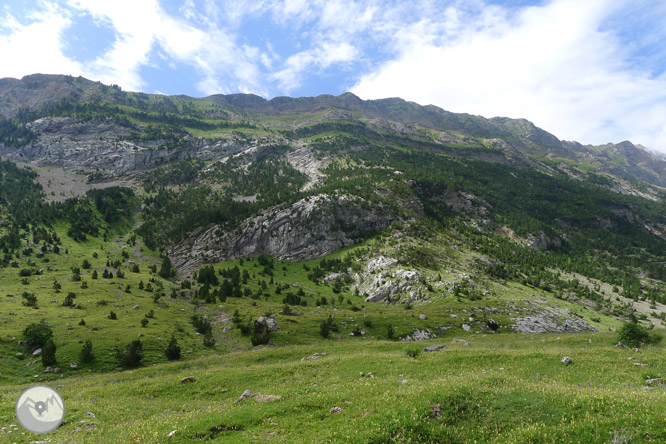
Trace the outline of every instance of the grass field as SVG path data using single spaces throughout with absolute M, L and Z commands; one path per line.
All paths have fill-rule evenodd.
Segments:
M 489 296 L 476 300 L 460 299 L 433 289 L 430 300 L 411 305 L 367 303 L 348 286 L 336 290 L 331 283 L 312 282 L 307 275 L 319 260 L 300 263 L 275 261 L 269 275 L 257 258 L 214 264 L 216 272 L 237 266 L 248 277 L 242 288 L 254 295 L 271 278 L 262 297 L 229 298 L 210 304 L 191 298 L 179 282 L 162 279 L 150 267 L 160 265 L 159 255 L 119 230 L 105 242 L 100 237 L 77 243 L 66 237 L 64 225 L 54 227 L 63 240 L 60 254 L 26 255 L 18 266 L 0 269 L 0 442 L 155 443 L 173 442 L 404 443 L 642 443 L 666 441 L 663 388 L 644 389 L 645 379 L 666 375 L 662 348 L 647 348 L 639 352 L 614 347 L 617 320 L 522 284 L 484 279 Z M 17 428 L 13 406 L 22 389 L 38 382 L 56 387 L 66 401 L 66 424 L 43 438 Z M 547 335 L 518 335 L 509 328 L 512 316 L 537 309 L 540 304 L 574 312 L 598 329 L 598 333 Z M 60 373 L 44 373 L 42 363 L 18 343 L 23 329 L 31 322 L 45 322 L 53 327 Z M 281 330 L 270 334 L 270 345 L 255 347 L 229 320 L 237 310 L 245 322 L 269 313 L 276 315 Z M 140 337 L 146 354 L 139 369 L 120 369 L 112 350 Z M 193 314 L 205 315 L 213 324 L 214 348 L 205 347 L 189 321 Z M 70 369 L 87 338 L 92 340 L 96 361 Z M 285 293 L 301 291 L 307 306 L 293 306 L 294 314 L 283 314 Z M 182 361 L 169 364 L 163 351 L 172 335 L 182 348 Z M 389 255 L 392 250 L 367 242 L 331 255 L 328 259 L 342 258 L 357 249 L 370 248 Z M 417 343 L 396 339 L 427 328 L 440 337 Z M 235 403 L 245 389 L 282 398 L 264 403 L 253 399 Z M 325 340 L 319 334 L 320 323 L 331 315 L 340 329 Z M 472 259 L 463 248 L 452 261 L 453 270 L 442 270 L 444 280 L 455 278 L 455 266 Z M 36 293 L 39 309 L 23 305 L 22 292 Z M 486 323 L 489 311 L 502 326 L 499 334 L 492 334 Z M 69 292 L 76 293 L 76 309 L 61 304 Z M 438 352 L 421 352 L 424 346 L 443 344 L 449 348 Z M 42 274 L 20 277 L 22 268 L 42 269 Z M 117 278 L 118 267 L 105 265 L 118 260 L 125 277 Z M 181 385 L 180 379 L 193 375 L 197 382 Z M 155 313 L 144 328 L 140 323 L 151 310 Z M 395 340 L 387 340 L 388 325 L 395 329 Z M 559 360 L 570 355 L 574 363 L 568 367 Z M 78 266 L 82 280 L 73 280 L 74 268 Z M 105 268 L 114 273 L 114 278 L 102 278 Z M 462 323 L 471 324 L 471 333 L 463 332 Z M 116 312 L 118 320 L 107 319 L 110 311 Z M 350 336 L 361 328 L 365 336 Z M 328 304 L 315 303 L 324 296 Z
M 352 341 L 319 340 L 309 344 L 217 354 L 185 362 L 152 366 L 131 371 L 74 375 L 53 381 L 66 402 L 66 423 L 41 442 L 120 443 L 178 443 L 208 441 L 236 443 L 255 442 L 313 443 L 318 442 L 363 443 L 654 443 L 666 441 L 665 388 L 644 389 L 645 378 L 666 374 L 662 348 L 647 348 L 638 352 L 613 347 L 614 335 L 607 333 L 559 335 L 470 335 L 463 338 L 471 344 L 452 343 L 453 334 L 420 344 L 376 340 Z M 5 383 L 0 390 L 0 442 L 35 442 L 37 437 L 15 428 L 14 403 L 23 385 Z M 253 399 L 235 403 L 246 388 L 260 394 L 281 396 L 279 400 L 260 402 Z M 446 344 L 446 350 L 409 356 L 408 352 L 433 344 Z M 181 385 L 180 379 L 192 375 L 197 382 Z M 564 355 L 572 357 L 573 363 L 567 366 L 559 361 Z M 96 418 L 83 416 L 87 411 L 96 414 Z M 334 406 L 343 409 L 338 413 L 330 411 Z M 306 359 L 318 352 L 319 358 Z

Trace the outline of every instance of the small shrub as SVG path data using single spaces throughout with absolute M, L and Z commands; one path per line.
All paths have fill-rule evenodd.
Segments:
M 141 319 L 141 325 L 143 328 L 147 327 L 148 323 L 149 325 L 149 321 L 148 319 L 144 317 L 145 318 Z
M 154 310 L 151 309 L 145 316 L 146 318 L 153 319 L 154 317 Z
M 86 324 L 85 320 L 83 319 L 82 318 L 78 324 L 80 326 L 85 326 Z
M 45 343 L 53 337 L 53 333 L 52 329 L 48 325 L 40 323 L 34 323 L 29 325 L 23 330 L 22 337 L 26 342 L 28 346 L 38 348 L 43 347 Z
M 108 314 L 108 319 L 113 320 L 117 320 L 117 316 L 115 312 L 111 311 L 110 312 L 109 316 Z
M 42 352 L 41 357 L 42 362 L 45 367 L 54 365 L 57 363 L 56 356 L 56 346 L 52 339 L 48 339 L 42 348 Z
M 492 330 L 494 332 L 498 331 L 500 327 L 500 324 L 496 321 L 492 319 L 488 319 L 487 321 L 487 325 L 491 331 Z
M 38 307 L 37 301 L 37 297 L 33 293 L 27 292 L 23 292 L 22 297 L 24 299 L 22 303 L 24 306 L 31 307 L 37 309 Z
M 204 335 L 203 340 L 203 345 L 209 348 L 211 348 L 215 346 L 215 341 L 212 335 L 212 333 L 208 333 Z
M 69 292 L 65 298 L 65 299 L 62 304 L 63 306 L 68 307 L 73 307 L 74 305 L 74 300 L 76 296 L 75 293 L 71 292 Z
M 91 340 L 86 340 L 80 352 L 79 357 L 79 361 L 83 363 L 89 363 L 93 361 L 94 361 L 94 356 L 92 344 Z
M 415 358 L 420 355 L 421 351 L 420 348 L 418 348 L 414 347 L 407 350 L 406 355 Z
M 181 349 L 175 337 L 172 336 L 165 350 L 165 354 L 168 360 L 172 361 L 179 360 L 181 356 Z
M 126 346 L 125 350 L 122 350 L 117 347 L 113 350 L 119 364 L 124 367 L 137 367 L 140 363 L 144 356 L 142 344 L 140 340 L 135 340 Z
M 193 315 L 191 319 L 191 323 L 197 332 L 204 335 L 211 334 L 212 336 L 212 324 L 208 320 L 203 317 L 199 315 Z
M 251 342 L 253 346 L 268 344 L 269 340 L 269 336 L 270 332 L 269 332 L 267 324 L 262 322 L 262 323 L 255 321 L 254 324 L 254 328 L 251 337 Z
M 325 338 L 329 337 L 330 332 L 338 332 L 339 330 L 337 324 L 335 323 L 332 314 L 327 319 L 322 321 L 320 325 L 320 335 Z
M 639 347 L 644 344 L 650 344 L 659 342 L 661 339 L 660 335 L 651 334 L 643 327 L 639 324 L 635 323 L 625 323 L 618 332 L 617 340 L 626 346 L 633 347 Z
M 387 338 L 390 339 L 394 339 L 395 332 L 394 329 L 393 325 L 389 325 L 387 328 Z

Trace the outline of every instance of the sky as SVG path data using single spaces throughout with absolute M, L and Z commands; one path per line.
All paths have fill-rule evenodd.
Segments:
M 243 92 L 265 97 L 335 95 L 350 91 L 364 99 L 399 97 L 424 105 L 433 104 L 449 111 L 493 117 L 525 118 L 562 139 L 597 144 L 629 140 L 666 153 L 666 0 L 172 0 L 3 0 L 0 4 L 0 77 L 20 78 L 31 73 L 69 74 L 120 86 L 125 90 L 197 96 Z

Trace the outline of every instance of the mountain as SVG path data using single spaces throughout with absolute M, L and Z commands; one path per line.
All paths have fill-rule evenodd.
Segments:
M 69 407 L 67 423 L 54 432 L 54 440 L 90 442 L 158 442 L 214 439 L 223 434 L 239 441 L 330 442 L 553 442 L 566 435 L 568 442 L 605 442 L 623 439 L 617 430 L 628 414 L 650 405 L 660 384 L 658 336 L 650 331 L 666 328 L 666 210 L 663 157 L 629 141 L 595 147 L 561 140 L 523 119 L 489 118 L 455 113 L 394 98 L 366 101 L 352 95 L 265 99 L 248 93 L 200 98 L 144 94 L 69 76 L 35 75 L 0 81 L 0 397 L 0 410 L 13 415 L 12 395 L 31 382 L 56 382 Z M 58 367 L 39 369 L 32 345 L 52 335 Z M 636 439 L 653 440 L 664 434 L 657 420 L 653 428 L 634 426 Z M 525 398 L 553 409 L 525 409 Z
M 135 304 L 132 288 L 161 296 L 212 303 L 230 297 L 269 298 L 295 302 L 330 291 L 332 296 L 374 304 L 435 304 L 451 295 L 458 302 L 491 301 L 516 285 L 535 298 L 550 300 L 533 323 L 530 308 L 514 309 L 513 319 L 503 318 L 516 331 L 594 330 L 592 318 L 627 319 L 640 317 L 646 325 L 663 326 L 666 298 L 666 216 L 663 185 L 665 160 L 628 141 L 596 147 L 566 142 L 522 119 L 494 118 L 457 114 L 395 98 L 365 101 L 350 93 L 303 98 L 276 97 L 270 100 L 246 94 L 200 97 L 148 95 L 69 76 L 34 75 L 0 82 L 0 156 L 0 241 L 3 269 L 19 268 L 15 293 L 23 293 L 24 305 L 31 306 L 30 292 L 48 291 L 48 285 L 31 288 L 46 276 L 60 292 L 62 279 L 83 283 L 63 305 L 76 308 L 75 297 L 83 289 L 130 302 L 117 305 L 118 309 Z M 586 321 L 557 307 L 560 302 L 593 310 Z M 77 252 L 65 268 L 39 265 L 63 260 L 62 253 Z M 209 282 L 201 277 L 211 264 L 219 267 Z M 291 285 L 302 287 L 299 295 L 281 296 Z M 107 289 L 97 278 L 122 279 Z M 104 312 L 108 299 L 102 299 L 92 313 Z M 249 259 L 259 269 L 250 274 L 244 262 Z M 285 270 L 300 269 L 290 278 Z M 273 267 L 284 267 L 281 278 Z M 97 276 L 88 275 L 92 264 Z

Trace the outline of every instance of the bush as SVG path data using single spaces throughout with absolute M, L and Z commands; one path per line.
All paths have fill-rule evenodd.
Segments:
M 391 325 L 390 324 L 387 328 L 387 338 L 389 339 L 393 339 L 395 334 L 394 327 Z
M 406 354 L 411 357 L 416 358 L 421 352 L 420 348 L 411 348 L 407 350 Z
M 57 361 L 56 358 L 56 346 L 52 339 L 48 339 L 42 348 L 42 352 L 41 356 L 42 362 L 45 367 L 55 365 Z
M 27 292 L 23 292 L 22 297 L 24 299 L 22 303 L 24 306 L 31 307 L 36 309 L 38 308 L 37 301 L 37 297 L 32 293 Z
M 639 347 L 644 344 L 650 344 L 659 342 L 661 339 L 660 335 L 651 334 L 643 327 L 639 324 L 635 323 L 625 323 L 618 332 L 618 342 L 620 342 L 626 346 L 633 347 Z
M 496 321 L 492 319 L 488 319 L 487 322 L 487 326 L 494 332 L 498 331 L 500 327 L 500 324 Z
M 148 325 L 149 321 L 147 318 L 143 318 L 142 320 L 141 318 L 141 326 L 145 328 Z
M 201 334 L 205 335 L 209 334 L 212 335 L 212 324 L 206 319 L 201 316 L 197 315 L 192 315 L 191 322 L 196 331 Z
M 325 338 L 329 337 L 331 331 L 336 332 L 338 331 L 338 327 L 335 323 L 331 314 L 329 317 L 325 320 L 321 322 L 320 327 L 320 335 Z
M 177 342 L 176 337 L 172 336 L 165 350 L 165 354 L 168 360 L 172 361 L 179 360 L 181 356 L 181 349 Z
M 251 338 L 251 342 L 253 346 L 268 344 L 269 340 L 269 336 L 270 332 L 269 332 L 267 324 L 262 322 L 254 321 L 254 327 Z
M 85 320 L 83 319 L 82 318 L 78 324 L 80 326 L 85 326 L 86 324 Z
M 125 350 L 122 350 L 117 347 L 113 350 L 119 364 L 124 367 L 137 367 L 140 363 L 144 356 L 142 344 L 140 340 L 135 340 L 126 346 Z
M 48 325 L 39 323 L 34 323 L 27 326 L 24 330 L 22 334 L 23 338 L 30 347 L 34 347 L 39 348 L 44 346 L 47 341 L 53 337 L 53 333 L 52 329 Z
M 117 316 L 115 312 L 111 311 L 110 312 L 110 313 L 108 317 L 108 319 L 113 320 L 117 320 Z
M 215 341 L 212 335 L 212 332 L 208 332 L 210 333 L 205 334 L 203 338 L 203 345 L 210 348 L 214 347 L 215 343 Z
M 86 340 L 86 341 L 83 346 L 79 355 L 79 361 L 83 363 L 88 363 L 94 361 L 94 356 L 93 352 L 92 343 L 90 340 Z
M 70 307 L 74 306 L 74 300 L 76 296 L 75 293 L 71 292 L 69 292 L 66 297 L 62 304 L 62 305 L 66 307 Z

